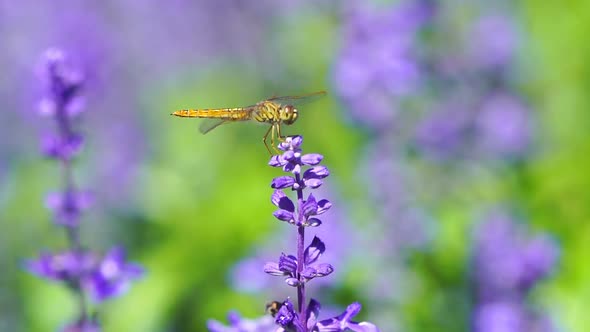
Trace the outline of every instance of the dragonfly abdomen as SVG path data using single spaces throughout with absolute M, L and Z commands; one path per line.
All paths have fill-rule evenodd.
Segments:
M 233 120 L 246 120 L 250 119 L 250 114 L 251 112 L 244 108 L 227 108 L 223 109 L 193 109 L 179 110 L 171 114 L 173 115 L 181 117 L 206 118 L 213 118 Z

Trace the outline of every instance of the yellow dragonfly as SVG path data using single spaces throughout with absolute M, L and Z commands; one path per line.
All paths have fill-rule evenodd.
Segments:
M 199 129 L 201 133 L 205 134 L 223 124 L 244 121 L 255 121 L 270 124 L 269 128 L 266 132 L 263 138 L 263 142 L 271 155 L 273 155 L 267 143 L 267 139 L 270 133 L 271 139 L 271 144 L 276 152 L 275 138 L 282 140 L 281 129 L 282 124 L 289 125 L 293 124 L 299 117 L 299 111 L 295 106 L 315 100 L 320 97 L 326 95 L 325 90 L 313 93 L 299 96 L 291 96 L 275 97 L 261 101 L 251 106 L 231 108 L 197 109 L 190 109 L 178 110 L 170 114 L 178 117 L 199 118 L 207 119 L 201 123 Z

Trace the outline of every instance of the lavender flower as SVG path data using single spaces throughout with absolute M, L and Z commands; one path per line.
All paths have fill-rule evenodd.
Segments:
M 523 155 L 531 144 L 532 134 L 532 119 L 529 111 L 518 98 L 507 93 L 497 93 L 488 97 L 482 106 L 478 117 L 475 124 L 475 130 L 479 145 L 482 149 L 494 155 L 510 157 L 518 157 Z
M 56 49 L 49 49 L 44 55 L 41 73 L 46 89 L 45 95 L 40 104 L 40 113 L 56 120 L 57 130 L 55 134 L 47 135 L 42 142 L 43 154 L 60 162 L 62 167 L 63 181 L 62 191 L 50 193 L 46 199 L 46 206 L 53 212 L 55 224 L 65 228 L 70 248 L 58 253 L 42 253 L 38 259 L 29 260 L 24 263 L 24 268 L 31 273 L 45 279 L 63 283 L 77 295 L 79 306 L 79 315 L 75 322 L 64 327 L 62 331 L 100 332 L 100 325 L 89 308 L 88 297 L 97 303 L 121 294 L 127 290 L 131 281 L 140 278 L 143 274 L 143 269 L 136 264 L 126 262 L 124 249 L 120 247 L 113 248 L 104 256 L 84 248 L 80 242 L 80 219 L 83 211 L 90 206 L 94 196 L 87 192 L 77 189 L 73 178 L 72 161 L 81 149 L 84 138 L 74 130 L 73 121 L 84 109 L 84 99 L 80 93 L 84 82 L 84 76 L 68 60 L 63 51 Z
M 509 215 L 502 213 L 494 213 L 479 227 L 475 240 L 474 271 L 473 275 L 476 292 L 476 306 L 473 317 L 474 330 L 478 332 L 497 331 L 527 331 L 538 330 L 534 327 L 543 327 L 542 331 L 552 331 L 548 319 L 542 315 L 533 311 L 526 305 L 526 296 L 533 286 L 550 273 L 556 262 L 558 254 L 556 245 L 545 236 L 527 237 L 523 228 L 517 226 Z
M 400 98 L 414 93 L 420 84 L 422 73 L 415 42 L 418 32 L 425 24 L 432 11 L 431 5 L 419 2 L 403 4 L 388 11 L 377 12 L 358 8 L 354 11 L 344 32 L 345 38 L 344 46 L 334 68 L 335 89 L 349 107 L 352 116 L 363 124 L 375 129 L 381 129 L 390 126 L 398 111 L 395 102 Z
M 72 125 L 72 120 L 84 110 L 84 99 L 80 94 L 84 82 L 84 78 L 81 72 L 79 71 L 68 62 L 64 53 L 58 49 L 48 49 L 45 54 L 40 75 L 45 84 L 46 95 L 41 101 L 39 105 L 39 111 L 42 115 L 54 117 L 57 123 L 58 129 L 58 135 L 47 135 L 42 142 L 42 150 L 46 156 L 67 161 L 76 155 L 81 149 L 83 142 L 82 136 L 74 132 Z
M 276 317 L 276 321 L 283 329 L 277 331 L 295 331 L 299 332 L 314 331 L 342 331 L 349 329 L 356 331 L 379 331 L 376 327 L 369 323 L 355 323 L 350 321 L 350 317 L 354 316 L 360 309 L 360 305 L 356 304 L 351 305 L 344 314 L 328 320 L 318 321 L 320 303 L 313 298 L 306 307 L 305 301 L 305 284 L 317 277 L 324 277 L 332 273 L 334 269 L 330 263 L 316 263 L 326 249 L 325 244 L 316 236 L 304 250 L 305 234 L 305 228 L 321 226 L 322 221 L 316 217 L 330 209 L 331 203 L 326 199 L 317 200 L 310 192 L 307 196 L 304 190 L 319 188 L 323 183 L 323 179 L 329 176 L 329 170 L 320 164 L 324 157 L 319 154 L 303 154 L 301 147 L 303 140 L 301 136 L 288 137 L 278 148 L 284 152 L 280 155 L 273 156 L 268 165 L 275 167 L 282 167 L 283 171 L 291 173 L 293 175 L 276 177 L 271 183 L 271 188 L 275 189 L 271 197 L 271 202 L 279 208 L 274 214 L 276 218 L 297 227 L 297 255 L 288 255 L 283 252 L 277 262 L 268 262 L 263 269 L 270 275 L 286 277 L 285 282 L 290 286 L 297 288 L 297 311 L 289 299 L 284 302 Z M 282 191 L 288 188 L 296 192 L 297 199 L 296 204 Z
M 100 257 L 97 253 L 83 250 L 68 250 L 57 254 L 43 253 L 35 260 L 29 260 L 25 262 L 25 269 L 31 273 L 45 279 L 64 283 L 75 290 L 81 290 L 91 295 L 97 303 L 124 293 L 128 288 L 130 281 L 140 278 L 144 272 L 142 268 L 136 264 L 126 262 L 124 249 L 120 247 L 114 247 L 104 257 Z
M 313 299 L 311 299 L 307 308 L 305 325 L 302 325 L 299 318 L 301 314 L 294 310 L 294 306 L 288 298 L 282 305 L 276 317 L 276 322 L 282 327 L 276 330 L 278 332 L 296 332 L 303 331 L 326 332 L 346 331 L 365 332 L 378 332 L 379 330 L 375 325 L 367 322 L 355 322 L 351 320 L 361 309 L 361 305 L 355 302 L 349 305 L 343 313 L 335 317 L 320 321 L 317 321 L 319 313 L 321 307 L 320 303 Z
M 360 303 L 352 303 L 343 314 L 324 320 L 319 321 L 320 302 L 314 299 L 306 303 L 305 285 L 316 278 L 328 276 L 335 270 L 330 263 L 317 263 L 327 248 L 319 237 L 315 236 L 307 247 L 304 246 L 306 227 L 316 227 L 321 225 L 322 221 L 316 217 L 331 209 L 331 202 L 326 199 L 317 200 L 313 194 L 304 191 L 320 188 L 325 178 L 329 176 L 329 170 L 320 164 L 324 157 L 319 154 L 303 154 L 301 147 L 303 140 L 301 136 L 287 137 L 278 147 L 284 153 L 272 157 L 268 164 L 273 167 L 280 167 L 290 175 L 275 177 L 271 183 L 271 188 L 275 189 L 270 200 L 279 209 L 273 213 L 277 219 L 297 228 L 297 252 L 293 255 L 282 253 L 277 262 L 267 262 L 263 268 L 267 274 L 284 277 L 287 285 L 297 288 L 297 308 L 289 298 L 282 302 L 279 309 L 273 314 L 275 323 L 280 326 L 273 331 L 281 332 L 346 331 L 378 332 L 379 330 L 375 325 L 365 322 L 358 323 L 351 320 L 361 309 Z M 243 321 L 235 316 L 230 316 L 231 327 L 226 327 L 215 321 L 211 321 L 208 326 L 210 331 L 216 332 L 229 331 L 238 331 Z M 283 190 L 289 188 L 296 193 L 297 201 L 291 200 Z M 264 327 L 256 331 L 267 331 Z M 244 327 L 242 331 L 251 331 Z
M 494 70 L 505 66 L 509 64 L 514 56 L 518 43 L 518 38 L 513 22 L 505 15 L 496 14 L 494 15 L 486 15 L 479 18 L 475 23 L 469 35 L 469 44 L 467 48 L 468 57 L 473 64 L 483 69 L 487 69 Z

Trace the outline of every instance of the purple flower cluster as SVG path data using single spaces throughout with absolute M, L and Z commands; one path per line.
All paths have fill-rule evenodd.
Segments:
M 276 323 L 282 326 L 275 332 L 298 332 L 302 331 L 319 332 L 344 331 L 367 332 L 377 332 L 380 330 L 374 325 L 367 322 L 355 322 L 350 320 L 359 313 L 361 309 L 361 305 L 356 302 L 349 305 L 343 313 L 335 317 L 318 321 L 318 317 L 321 306 L 318 301 L 311 299 L 307 307 L 305 325 L 300 322 L 301 314 L 295 310 L 294 306 L 288 298 L 282 304 L 276 316 Z
M 55 254 L 47 253 L 41 253 L 38 259 L 26 262 L 25 267 L 31 273 L 43 278 L 54 281 L 62 282 L 77 291 L 82 291 L 90 295 L 95 302 L 100 302 L 124 293 L 130 287 L 130 282 L 141 277 L 144 272 L 142 267 L 134 263 L 127 262 L 125 251 L 122 247 L 114 247 L 102 257 L 94 252 L 82 250 L 69 250 Z
M 297 227 L 297 254 L 281 254 L 277 262 L 267 262 L 263 270 L 270 275 L 284 277 L 286 284 L 297 289 L 297 307 L 288 298 L 280 303 L 277 312 L 273 313 L 274 321 L 279 327 L 272 330 L 279 332 L 346 331 L 350 330 L 360 332 L 379 332 L 378 327 L 367 322 L 358 323 L 351 320 L 362 308 L 359 303 L 352 303 L 341 315 L 319 321 L 320 303 L 313 298 L 306 304 L 305 284 L 313 279 L 330 275 L 335 270 L 330 263 L 317 263 L 327 247 L 316 235 L 309 245 L 305 246 L 305 228 L 321 226 L 322 221 L 316 217 L 330 209 L 331 203 L 326 199 L 317 200 L 312 193 L 307 194 L 305 190 L 311 190 L 321 187 L 324 179 L 329 176 L 329 170 L 320 164 L 324 157 L 319 154 L 303 154 L 301 147 L 303 140 L 301 136 L 287 137 L 279 146 L 283 154 L 272 156 L 269 165 L 273 167 L 281 167 L 288 175 L 274 178 L 271 183 L 271 188 L 275 189 L 270 200 L 279 209 L 273 213 L 277 219 Z M 233 329 L 228 328 L 215 321 L 209 322 L 209 329 L 214 332 L 237 331 L 242 320 L 231 320 Z M 296 200 L 292 200 L 283 190 L 290 189 L 296 192 Z M 268 327 L 261 327 L 255 331 L 268 331 Z
M 270 275 L 286 277 L 285 281 L 289 286 L 296 287 L 298 303 L 297 310 L 289 299 L 284 301 L 276 316 L 275 322 L 282 327 L 278 331 L 306 332 L 311 331 L 344 331 L 348 329 L 355 331 L 378 331 L 377 327 L 369 323 L 356 323 L 349 320 L 360 311 L 361 306 L 357 303 L 351 304 L 342 315 L 326 320 L 318 321 L 320 303 L 312 298 L 306 306 L 305 283 L 317 277 L 323 277 L 332 273 L 334 269 L 331 264 L 325 263 L 315 264 L 326 249 L 325 245 L 318 237 L 314 237 L 310 244 L 305 248 L 305 227 L 318 227 L 323 222 L 315 216 L 323 214 L 331 207 L 331 203 L 326 199 L 317 200 L 310 192 L 307 196 L 303 190 L 319 188 L 323 183 L 323 179 L 330 175 L 328 169 L 320 164 L 324 157 L 319 154 L 303 154 L 301 147 L 303 140 L 302 136 L 293 136 L 288 138 L 278 146 L 282 154 L 271 157 L 269 165 L 273 167 L 280 167 L 285 171 L 293 175 L 276 177 L 271 183 L 271 188 L 276 189 L 271 197 L 272 203 L 279 208 L 274 214 L 276 218 L 297 227 L 297 255 L 288 255 L 283 252 L 277 262 L 268 262 L 263 269 Z M 289 188 L 297 194 L 296 204 L 282 191 Z
M 39 104 L 39 110 L 42 115 L 53 117 L 57 121 L 58 130 L 57 134 L 49 135 L 45 136 L 42 141 L 42 149 L 44 154 L 49 157 L 67 161 L 80 152 L 83 142 L 83 137 L 75 132 L 72 125 L 72 120 L 78 116 L 84 109 L 85 100 L 81 94 L 84 81 L 84 75 L 67 61 L 64 53 L 58 49 L 50 49 L 46 51 L 40 73 L 45 86 L 46 94 Z
M 402 3 L 393 10 L 377 11 L 362 7 L 356 9 L 352 12 L 343 32 L 345 37 L 344 46 L 335 64 L 334 75 L 336 90 L 347 104 L 352 116 L 363 124 L 377 130 L 388 128 L 396 116 L 397 108 L 393 106 L 400 98 L 415 93 L 423 78 L 423 70 L 416 41 L 419 33 L 424 27 L 432 13 L 432 6 L 422 1 Z
M 554 243 L 546 236 L 527 237 L 523 229 L 516 225 L 510 216 L 498 213 L 489 217 L 479 228 L 476 232 L 473 262 L 473 280 L 476 292 L 476 306 L 473 318 L 473 327 L 475 332 L 500 331 L 553 331 L 549 319 L 534 312 L 526 306 L 526 296 L 535 285 L 550 273 L 555 266 L 558 256 L 558 250 Z
M 65 228 L 70 248 L 57 253 L 43 253 L 36 259 L 25 261 L 24 268 L 32 274 L 51 281 L 61 282 L 77 294 L 79 301 L 79 316 L 74 323 L 69 324 L 61 330 L 91 332 L 100 331 L 100 326 L 95 316 L 88 307 L 88 298 L 97 303 L 125 292 L 129 287 L 131 281 L 140 278 L 144 273 L 143 268 L 136 264 L 127 262 L 125 251 L 122 247 L 114 247 L 104 255 L 85 249 L 80 242 L 80 219 L 83 211 L 91 205 L 94 197 L 88 192 L 77 189 L 73 178 L 72 163 L 73 159 L 82 149 L 83 137 L 74 130 L 73 122 L 84 110 L 84 97 L 80 94 L 84 81 L 84 77 L 59 49 L 49 49 L 44 55 L 40 73 L 45 86 L 46 93 L 40 104 L 40 113 L 55 120 L 57 127 L 56 133 L 44 137 L 42 141 L 42 150 L 44 155 L 60 162 L 63 176 L 63 187 L 61 191 L 48 194 L 46 201 L 47 208 L 52 211 L 54 223 Z

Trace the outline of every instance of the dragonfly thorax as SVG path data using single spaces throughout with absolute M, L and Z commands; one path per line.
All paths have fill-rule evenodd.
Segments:
M 298 111 L 294 106 L 290 105 L 283 106 L 279 113 L 279 117 L 281 121 L 282 122 L 287 125 L 291 125 L 292 124 L 297 120 L 298 116 Z

